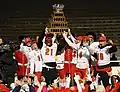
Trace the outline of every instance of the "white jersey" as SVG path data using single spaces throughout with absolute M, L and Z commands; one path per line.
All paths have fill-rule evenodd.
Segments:
M 29 57 L 30 61 L 38 61 L 42 62 L 41 53 L 39 49 L 37 50 L 33 50 L 29 53 Z
M 100 42 L 93 42 L 89 47 L 91 53 L 94 54 L 94 50 L 98 47 L 99 43 Z
M 113 47 L 111 46 L 107 46 L 101 49 L 99 47 L 95 49 L 95 53 L 97 53 L 98 59 L 97 58 L 98 62 L 98 66 L 103 66 L 109 64 L 110 64 L 110 53 L 108 53 L 109 48 Z
M 30 73 L 33 74 L 35 72 L 41 72 L 42 70 L 42 62 L 41 53 L 39 49 L 37 50 L 33 50 L 29 53 L 30 67 Z
M 53 44 L 51 47 L 47 46 L 44 42 L 43 45 L 41 49 L 42 58 L 44 63 L 55 62 L 55 58 L 57 49 L 57 45 L 58 44 L 54 43 Z
M 57 66 L 56 65 L 56 69 L 63 69 L 64 67 L 64 53 L 60 54 L 62 55 L 57 55 L 55 58 Z
M 82 46 L 78 51 L 78 61 L 76 65 L 77 68 L 84 69 L 89 68 L 89 62 L 90 54 L 89 50 L 85 47 Z

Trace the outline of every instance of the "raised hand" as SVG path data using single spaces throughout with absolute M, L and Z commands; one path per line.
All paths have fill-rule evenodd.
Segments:
M 58 36 L 57 35 L 54 31 L 53 35 L 54 33 L 54 36 Z
M 80 76 L 78 74 L 77 76 L 75 72 L 75 78 L 74 76 L 75 81 L 80 80 Z
M 68 34 L 71 35 L 71 32 L 69 28 L 68 30 Z
M 100 33 L 101 36 L 106 36 L 102 33 Z
M 108 42 L 111 44 L 114 44 L 112 40 L 110 38 Z
M 49 34 L 48 29 L 46 26 L 45 30 L 45 34 Z
M 63 36 L 67 36 L 68 33 L 64 31 L 63 34 Z

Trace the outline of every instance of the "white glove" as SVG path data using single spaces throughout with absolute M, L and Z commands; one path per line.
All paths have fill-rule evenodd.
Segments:
M 70 76 L 66 78 L 66 80 L 68 83 L 71 79 L 70 78 Z
M 25 90 L 25 92 L 29 92 L 29 88 L 28 84 L 24 84 L 21 88 L 23 90 Z
M 80 76 L 75 74 L 75 78 L 74 76 L 75 81 L 78 80 L 80 80 Z
M 10 86 L 13 91 L 16 86 L 15 83 L 11 83 Z
M 63 36 L 67 36 L 67 32 L 64 31 Z
M 46 82 L 41 82 L 41 85 L 42 87 L 46 85 Z

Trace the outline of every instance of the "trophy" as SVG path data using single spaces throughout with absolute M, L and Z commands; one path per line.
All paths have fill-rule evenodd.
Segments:
M 53 7 L 53 9 L 57 12 L 63 11 L 64 5 L 63 4 L 59 5 L 61 4 L 54 4 Z
M 64 15 L 63 8 L 64 10 L 64 5 L 62 4 L 54 4 L 53 6 L 53 10 L 54 10 L 52 15 L 49 21 L 49 23 L 47 27 L 45 29 L 46 32 L 51 33 L 61 34 L 65 31 L 66 32 L 68 32 L 69 28 L 68 26 L 68 22 L 66 21 L 66 17 Z

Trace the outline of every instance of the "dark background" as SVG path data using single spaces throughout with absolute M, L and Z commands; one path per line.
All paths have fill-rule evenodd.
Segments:
M 78 32 L 80 27 L 83 25 L 79 25 L 83 16 L 84 18 L 85 16 L 89 17 L 93 16 L 94 17 L 104 17 L 108 16 L 108 17 L 104 19 L 109 21 L 111 17 L 118 17 L 117 18 L 111 19 L 112 21 L 112 23 L 115 23 L 114 20 L 118 19 L 119 15 L 120 17 L 120 4 L 119 0 L 0 0 L 0 36 L 6 37 L 10 36 L 10 38 L 13 36 L 19 36 L 18 34 L 20 33 L 21 35 L 25 34 L 29 34 L 36 33 L 33 31 L 38 30 L 35 35 L 40 31 L 44 30 L 45 26 L 48 22 L 50 20 L 48 20 L 52 12 L 52 5 L 55 4 L 64 4 L 65 7 L 64 10 L 66 18 L 68 18 L 68 22 L 70 22 L 71 26 L 75 27 L 77 27 L 78 28 L 73 30 L 77 32 Z M 36 23 L 35 27 L 37 28 L 40 27 L 39 29 L 32 29 L 31 26 L 33 23 Z M 102 28 L 101 31 L 104 30 L 106 31 L 107 29 Z M 86 27 L 92 27 L 91 24 Z M 34 18 L 39 18 L 36 20 L 32 19 Z M 118 26 L 120 25 L 117 25 L 117 30 L 119 30 Z M 89 22 L 90 21 L 91 23 L 91 19 L 87 21 Z M 31 25 L 30 25 L 29 24 L 29 20 L 31 24 Z M 118 24 L 120 21 L 117 21 Z M 86 21 L 86 20 L 87 19 L 83 20 Z M 98 19 L 95 20 L 98 21 Z M 28 25 L 26 25 L 27 22 Z M 85 29 L 81 30 L 84 31 L 84 30 Z M 91 28 L 90 32 L 92 30 Z M 98 31 L 95 29 L 94 29 L 94 30 Z M 114 29 L 116 30 L 115 27 Z M 13 34 L 15 33 L 16 35 Z M 104 27 L 103 25 L 102 27 Z M 24 19 L 26 20 L 23 20 Z M 21 23 L 23 24 L 20 24 Z
M 120 12 L 120 4 L 119 0 L 118 1 L 116 0 L 1 0 L 0 3 L 0 10 L 1 14 L 0 15 L 14 13 L 12 12 L 18 11 L 33 10 L 46 10 L 47 8 L 47 11 L 50 11 L 52 7 L 51 6 L 51 5 L 56 3 L 60 3 L 65 5 L 65 9 L 67 10 L 68 9 L 81 9 L 85 10 L 89 12 L 114 12 L 112 13 L 117 12 L 117 13 Z

